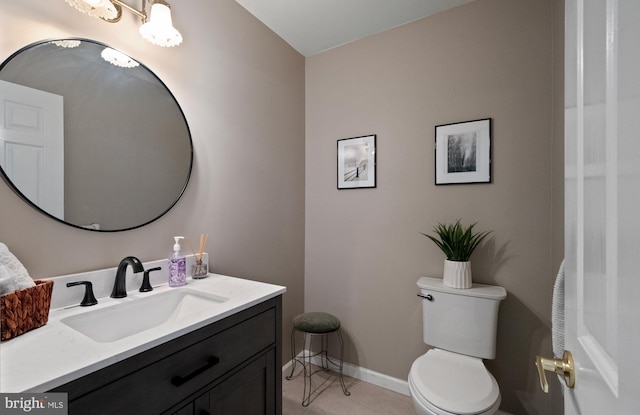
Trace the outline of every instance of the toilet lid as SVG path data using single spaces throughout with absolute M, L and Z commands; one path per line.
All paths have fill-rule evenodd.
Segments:
M 435 406 L 445 411 L 457 414 L 476 414 L 486 410 L 496 403 L 500 396 L 496 380 L 486 369 L 481 359 L 457 354 L 437 349 L 431 349 L 413 363 L 410 374 L 411 379 L 423 398 Z

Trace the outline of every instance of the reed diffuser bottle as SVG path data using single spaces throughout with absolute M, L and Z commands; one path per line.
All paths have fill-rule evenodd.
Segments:
M 194 279 L 202 279 L 208 277 L 208 264 L 203 263 L 203 255 L 207 240 L 209 234 L 200 234 L 200 243 L 199 252 L 196 256 L 196 262 L 191 267 L 191 277 Z

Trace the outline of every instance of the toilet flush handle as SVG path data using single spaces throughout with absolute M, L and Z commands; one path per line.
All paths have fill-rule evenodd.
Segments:
M 536 356 L 536 362 L 535 362 L 538 372 L 541 387 L 544 392 L 548 394 L 548 383 L 546 379 L 545 371 L 553 372 L 564 377 L 567 387 L 573 388 L 575 384 L 575 371 L 573 358 L 570 351 L 564 351 L 563 355 L 563 359 L 554 359 L 544 358 L 540 356 Z
M 417 296 L 421 297 L 428 300 L 429 301 L 433 301 L 433 296 L 430 294 L 424 295 L 420 293 L 418 293 Z

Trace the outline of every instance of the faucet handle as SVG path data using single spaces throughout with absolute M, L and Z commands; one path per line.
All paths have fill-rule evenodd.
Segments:
M 161 267 L 155 267 L 144 271 L 143 277 L 143 281 L 139 290 L 141 292 L 146 292 L 154 290 L 150 284 L 149 277 L 149 273 L 154 271 L 158 271 L 162 269 Z
M 70 287 L 80 285 L 85 285 L 85 292 L 84 297 L 81 302 L 79 306 L 90 306 L 98 304 L 98 302 L 94 295 L 92 287 L 92 283 L 89 281 L 79 281 L 75 282 L 71 282 L 66 284 L 67 287 Z

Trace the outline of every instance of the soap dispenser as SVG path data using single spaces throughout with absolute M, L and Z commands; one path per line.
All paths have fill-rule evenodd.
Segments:
M 185 238 L 181 236 L 174 236 L 175 243 L 173 246 L 173 251 L 170 255 L 168 260 L 169 266 L 169 280 L 168 282 L 170 287 L 179 287 L 186 284 L 186 255 L 181 251 L 180 240 Z

